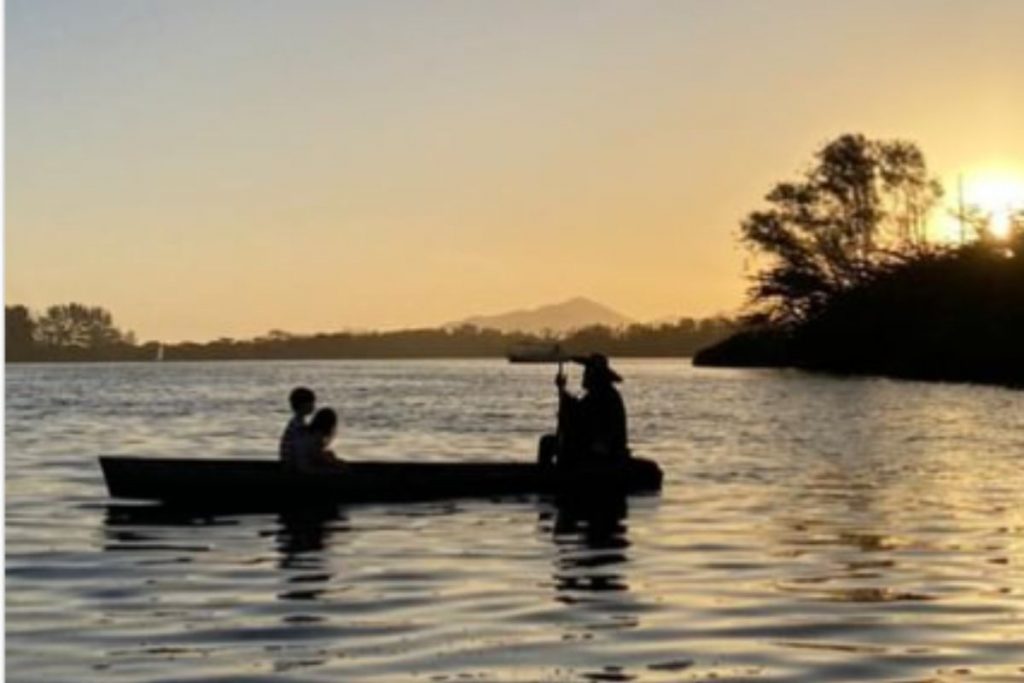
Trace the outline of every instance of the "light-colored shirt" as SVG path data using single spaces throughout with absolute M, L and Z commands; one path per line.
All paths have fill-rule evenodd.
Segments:
M 297 463 L 296 458 L 308 433 L 304 417 L 298 415 L 294 415 L 287 425 L 281 437 L 279 449 L 280 458 L 284 463 L 295 466 Z
M 328 443 L 324 436 L 305 429 L 295 444 L 291 461 L 295 469 L 300 472 L 309 472 L 318 470 L 337 462 L 332 452 L 327 449 Z

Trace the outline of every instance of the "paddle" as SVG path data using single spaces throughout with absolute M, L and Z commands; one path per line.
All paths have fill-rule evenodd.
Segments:
M 556 384 L 559 388 L 559 396 L 565 383 L 564 363 L 573 360 L 573 357 L 566 355 L 559 343 L 547 344 L 540 344 L 534 343 L 521 345 L 509 351 L 507 355 L 508 359 L 511 363 L 531 364 L 544 363 L 557 363 L 558 367 L 556 378 Z M 560 397 L 559 403 L 559 411 L 554 438 L 557 445 L 556 448 L 560 449 L 563 439 L 562 427 L 564 421 L 562 413 L 564 404 Z M 541 441 L 540 450 L 544 451 L 544 437 Z M 539 455 L 539 460 L 544 456 Z

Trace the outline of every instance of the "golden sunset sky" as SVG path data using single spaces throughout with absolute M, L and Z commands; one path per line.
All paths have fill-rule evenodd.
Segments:
M 9 0 L 7 4 L 7 128 L 6 301 L 36 307 L 73 300 L 107 307 L 143 341 L 255 336 L 275 327 L 295 332 L 433 325 L 470 315 L 588 296 L 640 319 L 734 311 L 744 298 L 743 253 L 736 243 L 738 221 L 774 183 L 800 171 L 820 144 L 843 131 L 916 140 L 935 171 L 951 189 L 959 172 L 982 188 L 1024 177 L 1024 1 L 665 1 L 354 2 L 298 0 Z

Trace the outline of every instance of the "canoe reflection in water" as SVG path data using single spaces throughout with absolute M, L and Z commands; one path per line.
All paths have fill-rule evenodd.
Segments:
M 189 527 L 237 525 L 237 521 L 160 505 L 107 504 L 104 517 L 105 551 L 180 551 L 182 556 L 167 561 L 190 562 L 193 554 L 206 552 L 212 549 L 206 543 L 184 542 L 179 533 L 175 533 L 174 528 Z
M 628 585 L 630 561 L 625 496 L 586 502 L 542 497 L 522 498 L 504 505 L 473 502 L 367 508 L 321 506 L 259 516 L 210 514 L 161 506 L 108 505 L 103 532 L 106 550 L 123 554 L 115 564 L 123 570 L 119 601 L 102 618 L 119 619 L 126 603 L 141 611 L 166 635 L 123 650 L 124 658 L 137 656 L 147 648 L 191 648 L 205 663 L 244 656 L 276 673 L 321 668 L 340 673 L 365 653 L 431 663 L 440 670 L 467 671 L 469 667 L 497 666 L 508 656 L 492 645 L 496 638 L 512 638 L 541 626 L 550 627 L 584 680 L 587 666 L 623 664 L 601 650 L 618 631 L 635 629 L 649 604 Z M 453 537 L 448 534 L 469 528 L 506 532 L 509 518 L 527 525 L 514 531 L 526 546 L 523 550 L 529 572 L 514 579 L 515 594 L 510 594 L 505 566 L 474 536 Z M 487 632 L 468 641 L 468 654 L 438 652 L 454 629 L 477 618 L 497 603 L 516 617 L 491 624 Z M 614 671 L 594 670 L 597 680 L 627 680 Z M 230 636 L 247 644 L 221 651 L 221 644 Z

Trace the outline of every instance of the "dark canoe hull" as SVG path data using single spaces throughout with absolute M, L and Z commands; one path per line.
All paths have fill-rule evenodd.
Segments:
M 467 497 L 492 497 L 532 494 L 552 494 L 587 497 L 659 491 L 662 478 L 661 469 L 652 461 L 636 458 L 621 463 L 583 467 L 569 471 L 540 467 L 532 463 L 457 463 L 349 462 L 337 471 L 296 473 L 285 470 L 278 462 L 216 459 L 183 459 L 101 456 L 100 462 L 111 497 L 155 501 L 172 505 L 226 509 L 278 509 L 311 504 L 406 501 Z

